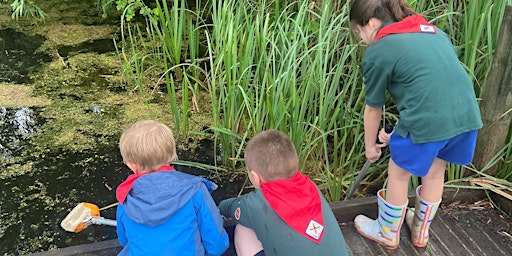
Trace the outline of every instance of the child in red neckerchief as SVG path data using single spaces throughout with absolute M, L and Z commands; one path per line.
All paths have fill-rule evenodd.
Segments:
M 135 123 L 123 131 L 119 144 L 124 163 L 135 173 L 117 187 L 116 196 L 119 202 L 117 210 L 117 232 L 119 241 L 123 248 L 119 255 L 220 255 L 229 247 L 229 238 L 223 226 L 223 220 L 210 194 L 217 186 L 206 179 L 177 171 L 169 164 L 177 159 L 176 148 L 174 139 L 171 129 L 160 122 L 148 120 L 144 120 Z
M 378 218 L 374 220 L 362 215 L 355 217 L 354 224 L 360 234 L 381 244 L 390 249 L 397 249 L 399 242 L 401 225 L 405 219 L 411 231 L 411 242 L 418 247 L 425 247 L 428 241 L 429 227 L 441 202 L 447 162 L 462 165 L 470 164 L 473 158 L 478 129 L 482 127 L 480 113 L 473 86 L 470 78 L 460 63 L 455 50 L 446 34 L 413 11 L 404 0 L 354 0 L 351 5 L 350 16 L 350 28 L 368 45 L 362 61 L 364 82 L 366 86 L 365 98 L 364 123 L 366 157 L 373 163 L 381 157 L 381 148 L 389 144 L 391 157 L 389 161 L 387 189 L 382 189 L 377 193 L 379 208 Z M 399 112 L 400 119 L 391 135 L 380 130 L 378 137 L 382 144 L 375 144 L 382 116 L 382 108 L 387 102 L 386 92 L 390 94 Z M 415 208 L 405 211 L 408 204 L 408 183 L 412 174 L 421 177 L 421 185 L 416 190 Z
M 238 256 L 253 255 L 260 256 L 264 255 L 293 256 L 300 255 L 304 256 L 329 255 L 349 255 L 342 233 L 333 213 L 325 199 L 314 183 L 298 169 L 298 157 L 293 142 L 282 132 L 275 130 L 269 130 L 259 134 L 249 141 L 245 150 L 245 161 L 249 177 L 256 190 L 236 198 L 227 199 L 220 202 L 219 207 L 221 214 L 238 222 L 235 228 L 235 247 Z

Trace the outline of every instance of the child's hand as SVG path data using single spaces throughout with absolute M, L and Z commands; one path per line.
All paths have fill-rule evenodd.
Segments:
M 371 163 L 376 162 L 380 157 L 382 153 L 381 150 L 382 149 L 378 146 L 381 144 L 376 144 L 375 147 L 372 147 L 366 148 L 366 157 Z
M 385 147 L 387 146 L 392 132 L 390 133 L 386 132 L 384 128 L 381 128 L 378 135 L 378 139 L 380 143 L 377 143 L 376 146 L 380 148 Z
M 391 124 L 389 123 L 385 125 L 385 127 L 380 129 L 378 134 L 377 137 L 377 144 L 376 146 L 380 148 L 385 147 L 389 144 L 390 137 L 394 130 L 394 126 Z

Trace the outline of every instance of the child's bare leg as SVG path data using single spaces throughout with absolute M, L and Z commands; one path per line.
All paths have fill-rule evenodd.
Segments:
M 236 252 L 238 256 L 254 256 L 259 252 L 263 250 L 262 244 L 258 239 L 255 233 L 252 229 L 246 227 L 239 224 L 237 224 L 235 228 L 234 236 L 234 240 Z
M 392 159 L 389 160 L 388 175 L 388 184 L 386 188 L 387 189 L 385 199 L 388 202 L 394 205 L 402 205 L 407 202 L 408 188 L 408 183 L 410 179 L 411 175 L 409 172 L 396 165 Z
M 405 215 L 408 202 L 407 192 L 408 184 L 411 174 L 399 167 L 390 159 L 389 163 L 388 180 L 388 184 L 386 189 L 382 189 L 377 192 L 378 213 L 378 218 L 374 220 L 364 215 L 358 215 L 354 220 L 354 225 L 357 231 L 363 236 L 385 246 L 387 249 L 395 249 L 399 246 L 400 236 L 400 231 Z
M 446 165 L 446 161 L 436 158 L 431 166 L 427 175 L 422 178 L 422 185 L 416 189 L 416 193 L 415 208 L 409 209 L 406 216 L 406 221 L 411 231 L 411 240 L 414 246 L 421 247 L 426 247 L 429 239 L 429 227 L 435 216 L 441 202 L 444 182 L 444 177 Z
M 435 202 L 439 201 L 442 197 L 443 189 L 444 185 L 445 171 L 447 162 L 441 159 L 436 158 L 429 171 L 427 175 L 422 178 L 422 187 L 420 193 L 421 198 L 425 201 L 430 202 Z

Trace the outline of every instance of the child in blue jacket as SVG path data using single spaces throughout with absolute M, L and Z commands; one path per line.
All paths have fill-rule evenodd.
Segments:
M 122 133 L 119 144 L 122 157 L 124 162 L 134 173 L 118 186 L 116 196 L 119 203 L 117 210 L 117 232 L 119 241 L 123 249 L 118 255 L 221 255 L 229 246 L 228 236 L 223 226 L 223 221 L 210 194 L 217 186 L 204 178 L 183 173 L 175 170 L 169 163 L 177 159 L 175 143 L 171 129 L 160 122 L 148 120 L 143 120 L 131 125 Z

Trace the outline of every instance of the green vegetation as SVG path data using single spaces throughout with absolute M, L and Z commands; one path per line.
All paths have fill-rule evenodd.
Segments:
M 216 143 L 215 153 L 220 149 L 222 162 L 214 164 L 235 171 L 242 167 L 243 149 L 248 138 L 264 129 L 279 129 L 289 134 L 297 147 L 302 163 L 301 168 L 315 179 L 331 201 L 341 198 L 353 181 L 365 159 L 364 152 L 362 116 L 364 91 L 359 63 L 364 47 L 353 40 L 348 29 L 348 3 L 336 1 L 288 1 L 268 0 L 264 1 L 244 0 L 209 1 L 163 0 L 97 0 L 96 5 L 105 17 L 115 7 L 122 12 L 121 37 L 117 42 L 118 56 L 125 87 L 136 92 L 144 100 L 146 109 L 154 109 L 156 93 L 165 95 L 176 135 L 184 139 L 193 136 L 210 136 Z M 410 4 L 430 21 L 448 33 L 452 40 L 463 64 L 472 78 L 478 96 L 485 88 L 485 82 L 491 63 L 505 6 L 512 1 L 410 0 Z M 31 0 L 3 0 L 10 4 L 13 18 L 17 19 L 23 16 L 45 17 L 44 10 Z M 512 139 L 487 166 L 499 165 L 497 178 L 511 180 Z M 379 186 L 385 182 L 386 156 L 372 166 L 363 184 Z M 471 174 L 482 175 L 472 167 L 449 165 L 447 175 L 449 181 L 460 180 Z M 391 103 L 383 116 L 383 122 L 394 122 L 398 119 Z M 419 182 L 413 179 L 412 187 Z
M 17 19 L 21 17 L 26 16 L 41 18 L 45 18 L 46 16 L 45 12 L 31 0 L 5 0 L 2 2 L 9 2 L 12 10 L 12 18 L 13 18 Z
M 329 200 L 338 200 L 350 185 L 365 159 L 364 152 L 362 116 L 364 92 L 359 64 L 363 48 L 353 40 L 348 29 L 348 4 L 337 1 L 324 1 L 320 3 L 305 1 L 267 1 L 233 0 L 204 2 L 197 0 L 193 7 L 183 0 L 165 1 L 156 0 L 154 7 L 148 7 L 138 0 L 118 1 L 118 8 L 125 7 L 123 27 L 124 34 L 120 51 L 126 82 L 131 87 L 136 88 L 143 95 L 159 84 L 165 84 L 178 136 L 188 136 L 199 131 L 189 129 L 188 125 L 195 96 L 207 92 L 210 96 L 213 139 L 221 149 L 223 167 L 239 168 L 245 142 L 257 132 L 267 129 L 280 129 L 290 135 L 299 153 L 303 171 L 311 175 L 326 193 Z M 460 0 L 438 1 L 409 1 L 413 7 L 450 35 L 462 62 L 473 79 L 477 96 L 485 88 L 484 83 L 492 58 L 505 5 L 511 1 L 466 1 Z M 384 183 L 387 155 L 371 167 L 364 184 L 379 184 Z M 467 176 L 467 167 L 449 165 L 448 180 L 457 180 Z M 396 122 L 396 109 L 390 108 L 385 111 L 383 118 L 384 122 Z M 138 8 L 147 22 L 142 26 L 132 20 Z M 510 144 L 496 157 L 510 159 Z M 511 178 L 510 171 L 506 171 L 500 178 Z M 414 178 L 413 186 L 418 183 Z

